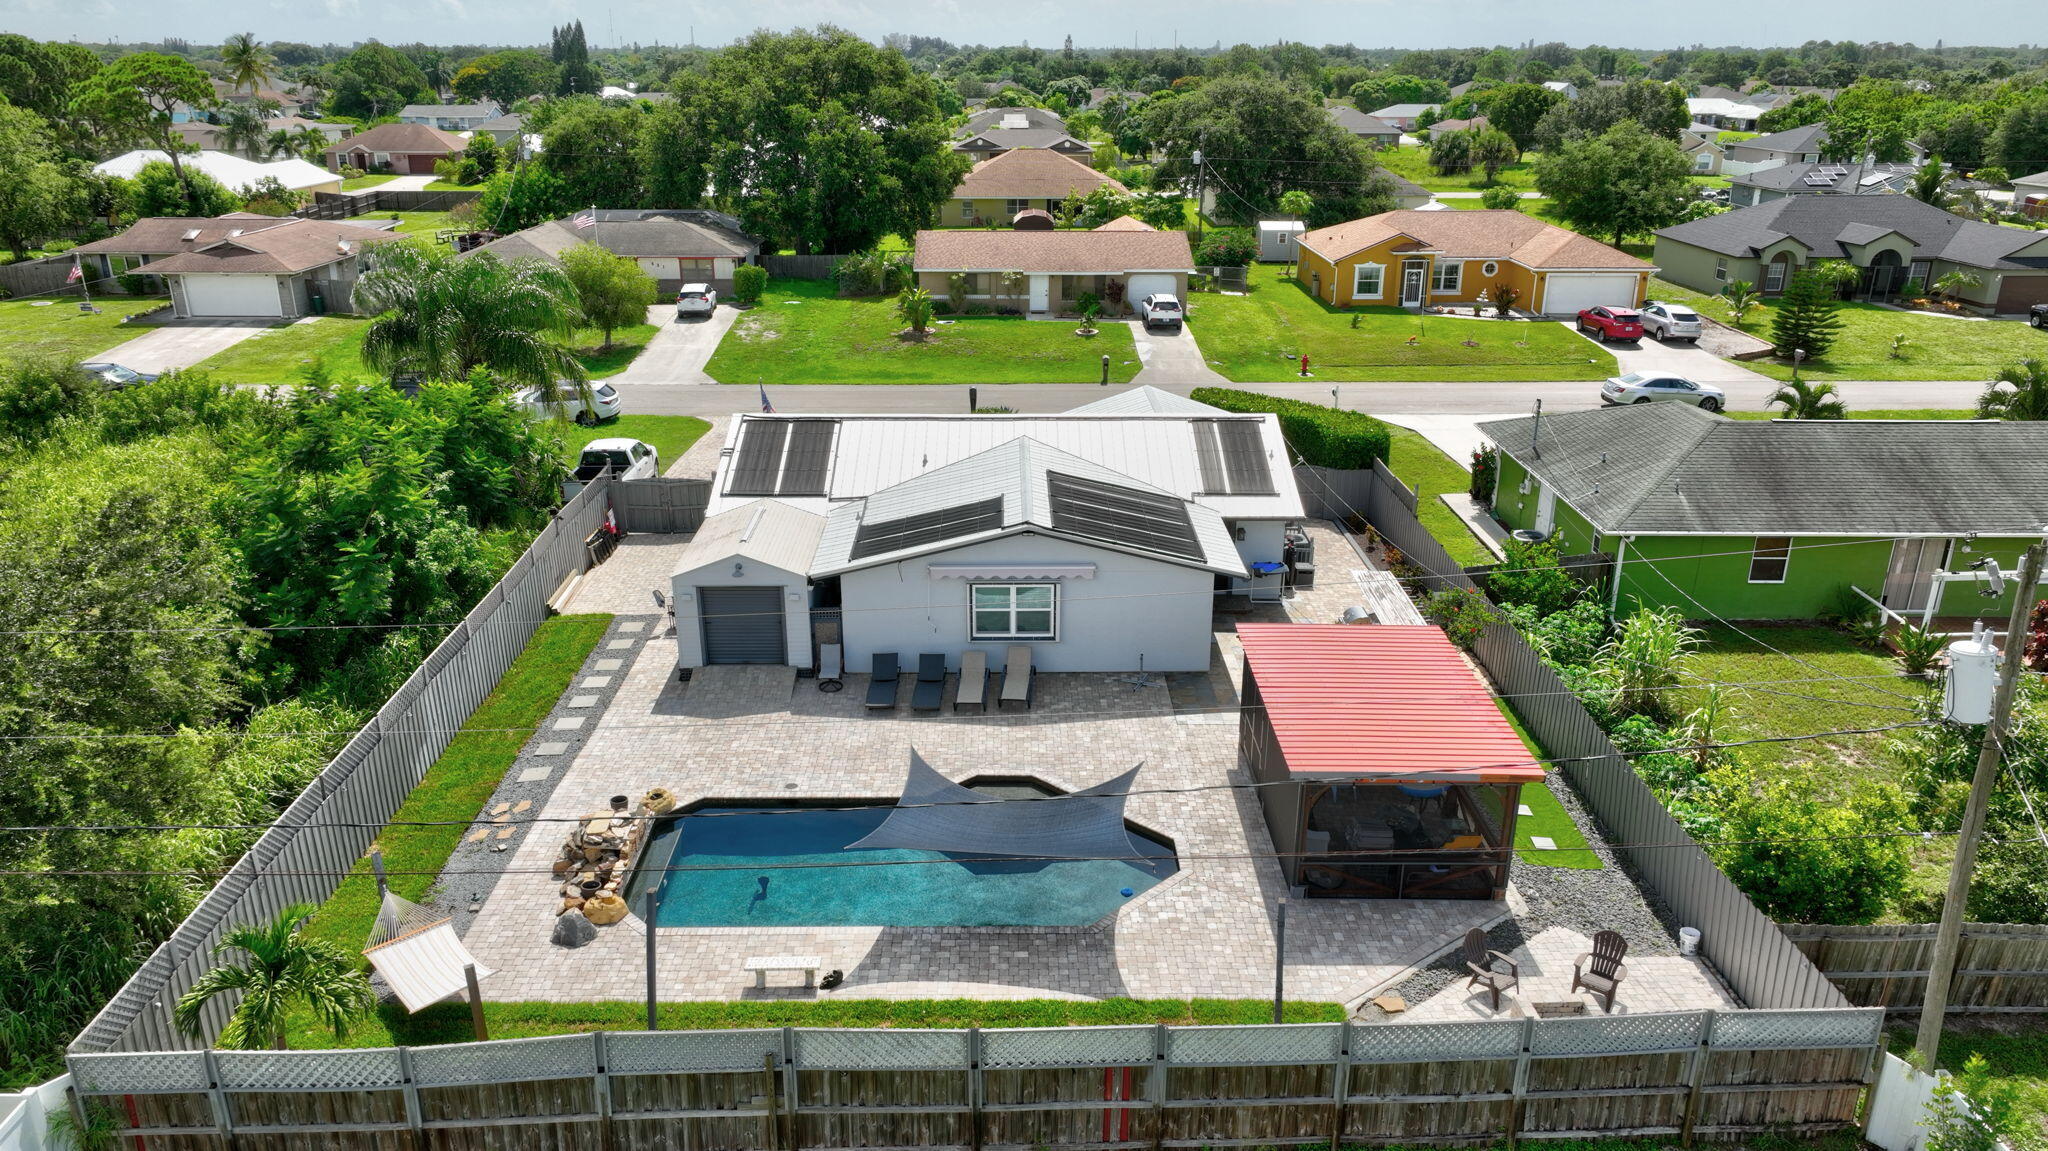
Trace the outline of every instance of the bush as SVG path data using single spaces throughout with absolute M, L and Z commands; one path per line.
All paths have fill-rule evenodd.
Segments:
M 1907 827 L 1908 811 L 1904 793 L 1894 784 L 1870 784 L 1845 795 L 1823 791 L 1814 780 L 1791 777 L 1761 782 L 1740 766 L 1714 772 L 1717 805 L 1723 817 L 1719 840 L 1709 848 L 1717 864 L 1765 913 L 1777 919 L 1809 923 L 1854 924 L 1871 922 L 1885 913 L 1904 890 L 1910 871 L 1909 841 L 1901 837 L 1863 837 L 1872 829 Z
M 733 293 L 735 303 L 744 306 L 752 306 L 758 302 L 765 288 L 768 277 L 765 269 L 757 265 L 746 264 L 735 267 L 733 275 Z
M 1501 618 L 1481 595 L 1467 588 L 1451 587 L 1428 594 L 1421 606 L 1422 614 L 1431 623 L 1441 628 L 1454 644 L 1463 649 L 1470 649 L 1490 623 L 1495 622 Z
M 1498 466 L 1498 450 L 1490 445 L 1483 445 L 1473 451 L 1471 459 L 1471 479 L 1468 485 L 1468 495 L 1481 506 L 1489 506 L 1492 501 Z
M 1257 240 L 1249 231 L 1238 229 L 1214 229 L 1205 234 L 1194 253 L 1196 266 L 1238 267 L 1250 265 L 1257 260 Z
M 78 242 L 67 239 L 57 239 L 46 242 L 42 249 L 46 255 L 56 255 L 78 246 Z
M 1923 676 L 1939 662 L 1947 645 L 1947 637 L 1939 633 L 1929 632 L 1909 624 L 1901 627 L 1893 639 L 1899 649 L 1899 663 L 1908 676 Z
M 121 291 L 129 296 L 140 296 L 149 294 L 151 277 L 143 274 L 127 272 L 116 275 L 116 281 Z
M 2010 183 L 2011 179 L 2009 172 L 2005 167 L 1990 165 L 1978 169 L 1972 173 L 1972 178 L 1986 183 L 2000 185 Z
M 1609 626 L 1604 607 L 1597 598 L 1587 597 L 1567 609 L 1541 616 L 1531 608 L 1521 605 L 1503 605 L 1503 609 L 1516 624 L 1530 644 L 1545 661 L 1561 671 L 1570 668 L 1590 668 L 1609 636 Z
M 1522 202 L 1521 192 L 1512 186 L 1501 185 L 1485 189 L 1480 196 L 1481 203 L 1486 209 L 1497 210 L 1520 210 Z
M 1288 446 L 1303 463 L 1340 470 L 1370 469 L 1374 460 L 1384 461 L 1388 459 L 1389 435 L 1386 424 L 1365 414 L 1263 394 L 1228 388 L 1206 387 L 1194 389 L 1191 399 L 1234 413 L 1276 413 Z
M 1559 565 L 1557 549 L 1553 543 L 1511 541 L 1504 547 L 1504 561 L 1486 576 L 1486 587 L 1493 600 L 1498 603 L 1527 605 L 1539 615 L 1546 616 L 1570 607 L 1584 597 L 1586 587 Z
M 1615 692 L 1615 707 L 1622 713 L 1667 718 L 1676 701 L 1670 698 L 1686 672 L 1690 653 L 1699 644 L 1701 633 L 1688 625 L 1675 609 L 1644 609 L 1618 622 L 1613 636 L 1600 651 L 1596 667 Z

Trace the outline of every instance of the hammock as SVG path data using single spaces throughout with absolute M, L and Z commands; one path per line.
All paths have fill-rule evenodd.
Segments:
M 872 833 L 847 848 L 925 850 L 953 854 L 1075 859 L 1132 859 L 1142 855 L 1130 839 L 1123 822 L 1124 799 L 1143 764 L 1099 785 L 1070 795 L 1032 799 L 997 799 L 946 780 L 912 750 L 908 774 L 898 805 Z
M 453 929 L 451 917 L 413 903 L 387 890 L 378 916 L 363 953 L 410 1014 L 466 989 L 465 966 L 474 965 L 479 980 L 493 973 L 470 954 Z

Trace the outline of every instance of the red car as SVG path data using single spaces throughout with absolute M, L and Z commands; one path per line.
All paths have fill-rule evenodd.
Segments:
M 1590 335 L 1604 343 L 1618 340 L 1638 342 L 1645 336 L 1639 312 L 1631 308 L 1598 306 L 1580 311 L 1577 316 L 1577 330 L 1582 334 Z

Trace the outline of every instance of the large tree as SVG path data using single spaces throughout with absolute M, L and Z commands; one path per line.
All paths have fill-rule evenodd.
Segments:
M 1535 131 L 1538 124 L 1553 107 L 1566 102 L 1564 94 L 1537 84 L 1522 83 L 1500 86 L 1487 91 L 1479 100 L 1486 113 L 1490 126 L 1506 133 L 1519 149 L 1526 150 L 1535 144 Z
M 1842 326 L 1839 292 L 1836 282 L 1818 266 L 1809 266 L 1796 273 L 1772 315 L 1772 340 L 1775 354 L 1779 359 L 1801 360 L 1797 353 L 1804 352 L 1804 360 L 1825 359 Z
M 1175 100 L 1147 105 L 1147 130 L 1167 156 L 1156 171 L 1155 183 L 1192 189 L 1199 174 L 1192 154 L 1203 152 L 1199 177 L 1205 188 L 1215 193 L 1217 214 L 1227 219 L 1249 221 L 1277 214 L 1279 197 L 1289 189 L 1309 190 L 1316 199 L 1309 226 L 1318 227 L 1394 208 L 1391 181 L 1357 140 L 1330 120 L 1316 99 L 1300 90 L 1259 74 L 1220 78 Z
M 646 322 L 648 306 L 655 302 L 657 291 L 656 281 L 633 260 L 616 254 L 598 244 L 585 242 L 562 253 L 560 257 L 564 270 L 575 290 L 582 325 L 602 331 L 604 347 L 609 349 L 616 329 Z
M 1617 87 L 1595 88 L 1583 93 L 1578 100 L 1559 103 L 1546 112 L 1534 129 L 1534 140 L 1537 147 L 1551 149 L 1573 136 L 1599 136 L 1623 120 L 1634 120 L 1660 137 L 1676 140 L 1691 121 L 1683 90 L 1677 85 L 1638 79 Z
M 186 146 L 173 125 L 177 112 L 211 102 L 215 93 L 206 75 L 185 59 L 145 51 L 127 55 L 101 69 L 77 87 L 72 106 L 81 114 L 99 119 L 113 131 L 166 153 L 194 214 L 200 209 L 179 154 Z
M 1691 161 L 1675 142 L 1654 135 L 1634 121 L 1624 121 L 1599 136 L 1567 141 L 1556 150 L 1542 154 L 1536 162 L 1536 186 L 1550 199 L 1557 218 L 1576 230 L 1610 236 L 1617 246 L 1629 235 L 1646 233 L 1678 221 L 1692 197 Z
M 101 61 L 82 45 L 38 41 L 13 33 L 0 34 L 0 100 L 35 112 L 51 123 L 59 122 L 69 110 L 72 88 L 98 70 Z
M 509 49 L 473 58 L 463 64 L 454 74 L 452 87 L 456 95 L 465 100 L 488 99 L 509 108 L 522 99 L 551 92 L 555 83 L 556 67 L 545 55 L 529 49 Z
M 78 216 L 79 199 L 77 187 L 56 153 L 46 122 L 32 111 L 0 103 L 0 243 L 21 259 L 32 246 L 52 236 Z
M 561 193 L 573 207 L 635 207 L 641 200 L 640 170 L 635 155 L 647 117 L 638 104 L 607 103 L 587 96 L 554 102 L 544 123 L 542 151 L 535 163 L 561 181 Z
M 750 231 L 802 252 L 848 253 L 865 249 L 889 233 L 908 234 L 932 224 L 969 164 L 946 147 L 950 134 L 933 81 L 912 69 L 900 53 L 876 47 L 838 28 L 822 27 L 812 31 L 756 34 L 711 58 L 702 74 L 679 74 L 672 89 L 679 115 L 653 121 L 651 131 L 687 131 L 703 139 L 703 167 L 696 171 L 650 171 L 649 184 L 676 189 L 711 186 L 727 197 Z M 684 164 L 692 163 L 687 148 L 679 158 Z
M 2025 173 L 2048 169 L 2048 97 L 2038 97 L 2007 111 L 1993 134 L 1989 149 L 1989 159 L 2015 176 Z
M 556 67 L 556 93 L 562 95 L 596 95 L 602 86 L 602 80 L 594 65 L 590 61 L 582 22 L 578 20 L 570 24 L 552 29 L 552 61 Z
M 334 66 L 334 85 L 327 104 L 337 114 L 373 119 L 394 115 L 405 105 L 433 100 L 426 78 L 417 65 L 406 55 L 373 39 L 365 42 Z

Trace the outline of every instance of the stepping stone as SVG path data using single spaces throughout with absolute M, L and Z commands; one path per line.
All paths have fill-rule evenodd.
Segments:
M 520 801 L 512 807 L 512 812 L 515 814 L 524 812 L 530 809 L 533 805 L 532 801 L 529 799 Z
M 575 709 L 596 707 L 599 703 L 599 696 L 586 694 L 572 697 L 567 705 L 571 708 Z
M 509 821 L 510 817 L 509 813 L 501 813 L 493 816 L 490 821 L 494 824 L 501 824 Z
M 532 783 L 547 779 L 551 773 L 550 769 L 545 767 L 533 767 L 522 770 L 517 777 L 517 781 L 521 783 Z
M 1530 806 L 1526 804 L 1518 805 L 1518 816 L 1533 816 L 1533 812 Z
M 489 828 L 482 828 L 467 837 L 467 842 L 472 843 L 480 842 L 487 838 L 490 834 Z
M 623 666 L 624 661 L 616 658 L 598 659 L 593 665 L 593 669 L 600 672 L 619 671 Z
M 1539 836 L 1531 836 L 1531 842 L 1533 847 L 1538 850 L 1552 851 L 1558 849 L 1555 841 L 1549 837 Z
M 511 838 L 516 830 L 515 828 L 507 827 L 498 832 L 496 838 L 499 840 L 507 840 Z
M 586 676 L 579 686 L 584 689 L 593 690 L 603 689 L 610 686 L 612 677 L 608 675 L 600 676 Z
M 619 632 L 623 634 L 628 633 L 636 633 L 645 629 L 646 625 L 646 621 L 631 621 L 620 624 Z
M 585 722 L 585 717 L 564 717 L 556 720 L 553 725 L 554 729 L 560 731 L 572 731 L 581 729 Z
M 636 641 L 627 639 L 607 641 L 607 650 L 630 650 L 636 646 Z
M 565 742 L 542 742 L 531 753 L 536 756 L 554 756 L 564 754 L 570 745 Z

